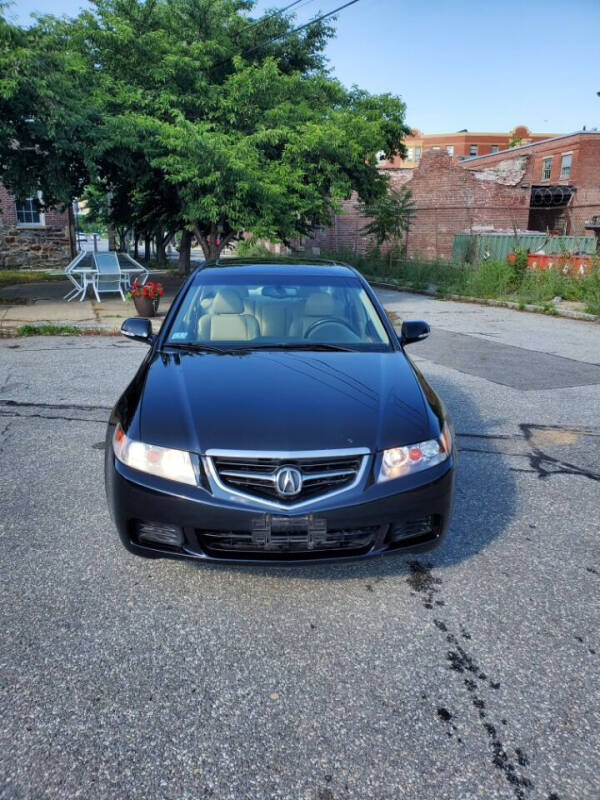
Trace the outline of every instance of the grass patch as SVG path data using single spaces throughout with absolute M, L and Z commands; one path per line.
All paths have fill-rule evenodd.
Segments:
M 0 289 L 8 286 L 32 283 L 61 281 L 65 280 L 65 274 L 54 274 L 42 271 L 24 270 L 0 270 Z
M 485 299 L 508 300 L 516 303 L 522 311 L 526 305 L 537 305 L 550 314 L 556 314 L 555 297 L 583 303 L 588 313 L 600 315 L 600 264 L 595 259 L 591 273 L 582 276 L 564 274 L 559 268 L 540 271 L 530 269 L 524 270 L 506 261 L 488 261 L 477 264 L 457 264 L 442 260 L 405 259 L 396 254 L 382 254 L 355 255 L 346 251 L 332 256 L 352 264 L 369 280 L 386 282 L 411 289 L 421 290 L 431 288 L 440 299 L 451 294 Z
M 41 324 L 41 325 L 26 324 L 19 327 L 17 331 L 17 336 L 49 336 L 60 335 L 65 336 L 78 335 L 81 333 L 81 329 L 75 326 L 67 325 Z

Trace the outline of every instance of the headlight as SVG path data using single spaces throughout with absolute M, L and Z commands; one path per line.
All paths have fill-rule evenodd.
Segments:
M 196 477 L 189 452 L 146 444 L 142 442 L 133 440 L 126 436 L 121 425 L 117 425 L 113 438 L 113 448 L 116 458 L 129 467 L 170 480 L 197 486 Z
M 380 482 L 400 477 L 427 469 L 436 465 L 447 459 L 451 451 L 452 444 L 450 429 L 445 426 L 439 439 L 428 440 L 412 445 L 394 448 L 383 451 L 381 466 L 378 481 Z

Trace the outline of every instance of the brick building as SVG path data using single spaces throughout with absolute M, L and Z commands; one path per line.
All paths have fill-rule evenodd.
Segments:
M 391 185 L 409 187 L 416 205 L 406 243 L 408 257 L 447 258 L 451 257 L 454 234 L 461 231 L 526 229 L 529 213 L 529 191 L 521 187 L 526 167 L 525 160 L 518 160 L 505 168 L 498 169 L 495 175 L 466 170 L 445 152 L 432 150 L 425 153 L 417 169 L 397 168 L 389 170 Z M 323 250 L 334 252 L 344 251 L 365 252 L 373 242 L 361 232 L 366 222 L 356 208 L 356 198 L 353 197 L 344 204 L 344 213 L 335 217 L 332 227 L 316 231 L 312 238 L 301 241 L 301 246 L 309 252 Z
M 396 158 L 389 160 L 381 160 L 381 166 L 386 169 L 403 168 L 413 169 L 417 167 L 424 153 L 430 150 L 447 152 L 454 160 L 459 161 L 472 157 L 496 153 L 506 149 L 513 143 L 525 144 L 545 140 L 556 134 L 547 134 L 533 133 L 525 126 L 517 126 L 510 132 L 471 132 L 466 129 L 455 133 L 424 134 L 415 128 L 405 140 L 407 151 L 406 159 Z
M 64 211 L 52 210 L 41 211 L 35 197 L 18 200 L 0 183 L 0 269 L 19 268 L 64 268 L 75 255 L 75 234 L 72 216 L 68 209 Z
M 527 224 L 528 229 L 571 235 L 582 235 L 586 233 L 585 224 L 590 218 L 600 215 L 600 131 L 582 131 L 512 148 L 508 151 L 478 157 L 462 162 L 462 168 L 492 178 L 499 171 L 505 171 L 518 162 L 525 165 L 522 183 L 529 193 L 529 214 Z
M 392 186 L 403 185 L 410 189 L 416 206 L 406 243 L 408 257 L 451 258 L 454 235 L 458 233 L 526 230 L 565 235 L 591 235 L 590 221 L 600 218 L 600 131 L 582 131 L 520 146 L 495 153 L 459 161 L 442 150 L 431 149 L 425 152 L 416 168 L 382 161 L 379 166 L 387 172 Z M 367 221 L 357 211 L 356 198 L 352 197 L 343 206 L 344 213 L 335 217 L 332 227 L 315 232 L 313 237 L 303 241 L 302 246 L 309 250 L 365 252 L 374 242 L 361 232 Z

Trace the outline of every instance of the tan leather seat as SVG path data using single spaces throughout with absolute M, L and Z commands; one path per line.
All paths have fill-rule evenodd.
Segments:
M 338 302 L 329 294 L 325 292 L 314 292 L 307 297 L 302 315 L 295 319 L 290 326 L 290 336 L 300 337 L 304 337 L 308 329 L 316 322 L 321 319 L 343 318 Z
M 296 317 L 302 307 L 300 302 L 291 298 L 280 299 L 258 296 L 244 298 L 244 306 L 245 312 L 255 316 L 258 322 L 262 337 L 283 338 L 287 337 L 292 320 Z
M 244 304 L 241 297 L 234 289 L 223 289 L 216 294 L 209 313 L 201 317 L 198 324 L 199 337 L 205 341 L 240 341 L 254 339 L 260 335 L 259 325 L 255 316 L 244 312 Z

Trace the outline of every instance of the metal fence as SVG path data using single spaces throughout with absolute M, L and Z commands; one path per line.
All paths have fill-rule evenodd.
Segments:
M 524 205 L 463 205 L 416 206 L 412 213 L 409 231 L 404 240 L 384 243 L 382 250 L 399 249 L 409 258 L 452 259 L 458 262 L 491 258 L 503 259 L 519 245 L 530 252 L 561 253 L 597 253 L 598 240 L 593 230 L 586 228 L 587 224 L 600 214 L 600 204 L 537 207 Z M 376 246 L 375 240 L 365 234 L 366 218 L 359 215 L 354 204 L 345 204 L 345 213 L 337 215 L 330 227 L 321 229 L 297 243 L 303 251 L 317 255 L 322 252 L 339 253 L 366 254 Z

